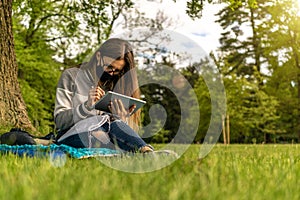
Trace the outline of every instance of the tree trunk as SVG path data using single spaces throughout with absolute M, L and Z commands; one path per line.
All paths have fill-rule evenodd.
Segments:
M 227 144 L 227 137 L 225 123 L 225 117 L 226 116 L 222 115 L 222 130 L 223 136 L 224 144 Z
M 229 115 L 227 114 L 226 118 L 226 122 L 227 132 L 226 130 L 227 134 L 227 144 L 230 144 L 230 126 Z
M 17 66 L 16 57 L 14 49 L 14 43 L 12 29 L 12 0 L 0 0 L 0 48 L 1 52 L 0 53 L 0 125 L 9 126 L 13 126 L 25 129 L 26 130 L 35 130 L 30 121 L 27 113 L 25 103 L 22 97 L 17 77 Z

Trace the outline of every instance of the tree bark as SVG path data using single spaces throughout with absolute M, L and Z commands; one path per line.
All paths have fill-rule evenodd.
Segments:
M 225 117 L 226 116 L 222 115 L 222 130 L 223 136 L 224 144 L 227 144 L 227 137 L 225 123 Z
M 227 144 L 230 144 L 230 126 L 229 115 L 227 114 L 226 118 L 226 122 L 227 132 L 226 130 L 227 134 Z
M 16 57 L 14 49 L 14 42 L 12 30 L 12 0 L 0 0 L 0 51 L 0 125 L 8 126 L 12 126 L 25 129 L 26 130 L 35 130 L 30 121 L 27 113 L 25 103 L 22 97 L 17 77 L 17 66 Z

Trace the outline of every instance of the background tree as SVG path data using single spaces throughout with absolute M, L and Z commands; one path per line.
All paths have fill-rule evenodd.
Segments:
M 270 71 L 272 74 L 268 83 L 268 87 L 271 95 L 273 95 L 280 99 L 280 112 L 282 116 L 281 122 L 280 122 L 282 129 L 286 130 L 287 134 L 282 137 L 296 138 L 293 136 L 298 135 L 298 141 L 300 141 L 300 65 L 300 12 L 299 1 L 295 0 L 283 0 L 269 3 L 268 12 L 268 24 L 260 25 L 268 31 L 268 40 L 265 41 L 265 53 L 268 57 L 270 65 L 268 66 Z
M 199 126 L 197 134 L 195 138 L 195 142 L 200 142 L 202 143 L 209 127 L 212 112 L 211 111 L 212 107 L 211 102 L 211 97 L 210 92 L 205 81 L 203 77 L 204 71 L 211 69 L 212 69 L 207 60 L 203 60 L 199 62 L 201 63 L 194 63 L 192 67 L 188 67 L 185 69 L 183 69 L 185 75 L 191 84 L 193 84 L 195 92 L 197 96 L 199 105 L 200 113 L 200 119 Z M 190 73 L 190 68 L 194 68 L 197 69 L 192 71 L 195 73 Z
M 54 130 L 53 116 L 53 112 L 56 84 L 61 72 L 64 68 L 73 66 L 81 63 L 88 54 L 98 45 L 112 34 L 114 26 L 117 26 L 116 22 L 118 18 L 126 15 L 128 19 L 134 19 L 127 22 L 125 26 L 130 26 L 138 20 L 131 16 L 136 14 L 134 10 L 132 1 L 75 1 L 49 1 L 39 2 L 32 0 L 20 1 L 18 0 L 13 3 L 13 32 L 15 36 L 15 43 L 18 67 L 18 78 L 20 82 L 23 97 L 26 103 L 27 107 L 24 111 L 28 111 L 29 118 L 40 132 L 46 133 Z M 143 22 L 153 27 L 152 31 L 154 31 L 158 24 L 163 25 L 156 21 L 163 18 L 161 13 L 155 20 L 144 17 L 141 12 L 138 18 Z
M 175 64 L 172 60 L 168 61 L 164 58 L 161 62 L 155 61 L 159 55 L 153 57 L 153 60 L 145 59 L 145 68 L 139 70 L 139 76 L 143 78 L 145 83 L 155 82 L 158 84 L 148 84 L 141 87 L 141 92 L 143 96 L 147 103 L 144 107 L 144 112 L 143 125 L 146 126 L 151 123 L 157 127 L 162 124 L 162 131 L 158 132 L 157 135 L 152 137 L 149 141 L 163 142 L 163 140 L 170 142 L 177 133 L 181 118 L 180 108 L 178 98 L 167 86 L 171 86 L 172 82 L 172 69 L 174 69 Z M 155 117 L 150 118 L 150 108 L 154 105 L 161 105 L 165 111 L 165 115 L 161 116 L 156 115 Z M 159 119 L 163 118 L 166 117 L 165 123 L 163 125 L 161 121 L 154 121 L 152 120 Z M 156 51 L 160 51 L 159 47 Z M 158 141 L 159 138 L 162 141 Z
M 104 22 L 100 22 L 97 13 L 94 13 L 95 9 L 103 10 L 105 6 L 113 9 L 114 4 L 91 2 L 85 3 L 84 1 L 73 3 L 66 1 L 44 1 L 40 3 L 33 0 L 26 1 L 18 1 L 14 2 L 13 12 L 14 16 L 13 21 L 14 26 L 13 30 L 15 35 L 16 52 L 18 64 L 18 76 L 21 86 L 22 93 L 27 106 L 28 115 L 36 128 L 41 132 L 47 133 L 54 130 L 53 111 L 55 99 L 55 93 L 56 85 L 62 69 L 66 67 L 70 67 L 78 64 L 78 60 L 82 61 L 82 57 L 87 55 L 91 50 L 95 44 L 91 42 L 92 36 L 88 37 L 87 32 L 91 31 L 90 35 L 99 35 L 100 25 L 111 30 L 110 26 L 105 26 L 108 22 L 111 26 L 114 21 L 111 21 L 106 17 L 102 15 Z M 69 48 L 75 40 L 80 48 L 84 44 L 92 44 L 85 48 L 75 51 Z M 82 24 L 89 24 L 85 29 L 80 28 Z M 99 25 L 90 30 L 93 23 Z M 87 7 L 90 8 L 91 12 L 86 12 Z M 98 19 L 97 23 L 89 20 L 94 20 Z M 86 21 L 79 20 L 84 17 Z M 95 18 L 91 14 L 97 15 Z M 107 37 L 104 33 L 102 37 Z M 104 31 L 108 33 L 111 31 Z
M 256 138 L 257 141 L 270 141 L 268 136 L 272 134 L 285 132 L 281 128 L 276 125 L 280 115 L 277 111 L 278 107 L 278 100 L 267 91 L 266 83 L 270 77 L 262 71 L 270 65 L 268 56 L 265 51 L 269 31 L 265 28 L 270 16 L 268 11 L 269 5 L 266 1 L 257 1 L 257 6 L 253 7 L 250 1 L 246 1 L 236 5 L 234 10 L 230 5 L 221 10 L 218 14 L 219 18 L 217 21 L 223 27 L 224 31 L 220 40 L 221 45 L 218 52 L 218 56 L 212 55 L 223 76 L 225 87 L 227 91 L 227 103 L 231 121 L 232 139 L 238 138 L 242 141 L 250 142 L 249 137 Z M 238 129 L 239 132 L 235 133 Z
M 10 39 L 3 39 L 11 34 L 7 28 L 11 22 L 2 20 L 1 55 L 1 76 L 2 89 L 0 97 L 1 109 L 1 120 L 6 122 L 8 118 L 12 126 L 32 127 L 26 115 L 27 110 L 31 121 L 40 132 L 50 132 L 54 127 L 52 115 L 56 83 L 62 69 L 79 63 L 103 40 L 107 39 L 119 26 L 135 34 L 135 27 L 146 27 L 150 30 L 141 36 L 138 41 L 130 41 L 139 43 L 139 52 L 145 53 L 144 48 L 152 42 L 150 38 L 172 23 L 162 12 L 158 12 L 155 19 L 146 18 L 135 6 L 134 2 L 129 0 L 115 1 L 66 1 L 50 1 L 38 2 L 34 0 L 16 0 L 13 5 L 13 24 L 14 42 L 7 43 Z M 232 136 L 234 141 L 251 142 L 253 136 L 259 141 L 269 140 L 268 135 L 282 133 L 294 137 L 294 133 L 299 132 L 300 95 L 299 88 L 299 9 L 295 0 L 289 1 L 283 0 L 271 2 L 261 0 L 245 1 L 240 0 L 234 1 L 228 0 L 228 5 L 219 15 L 221 24 L 225 30 L 221 39 L 221 51 L 215 53 L 213 57 L 217 66 L 222 73 L 227 92 L 228 102 L 228 112 L 231 116 Z M 210 94 L 200 72 L 194 68 L 198 63 L 192 63 L 181 71 L 194 87 L 199 99 L 202 123 L 210 117 Z M 167 109 L 169 119 L 178 120 L 179 115 L 175 96 L 165 88 L 153 85 L 144 91 L 144 95 L 151 95 L 152 100 L 165 106 L 167 97 L 174 105 L 174 109 Z M 219 1 L 210 0 L 193 1 L 187 1 L 187 14 L 194 18 L 201 18 L 201 10 L 206 7 L 204 3 L 218 3 Z M 169 141 L 177 127 L 169 120 L 157 137 L 152 137 L 153 141 Z M 196 140 L 201 141 L 209 123 L 208 121 L 203 124 L 199 123 L 200 129 Z M 7 5 L 11 6 L 11 2 L 3 1 L 1 11 L 2 19 L 12 18 L 6 13 Z M 166 59 L 161 62 L 173 68 L 173 64 Z M 19 79 L 22 95 L 18 88 L 15 76 Z M 13 59 L 13 49 L 15 45 L 17 59 Z M 120 18 L 124 18 L 125 24 L 117 24 Z M 152 56 L 165 55 L 161 50 Z M 145 112 L 144 123 L 150 123 Z M 262 69 L 268 69 L 268 73 L 264 74 Z M 17 62 L 18 70 L 15 64 L 3 64 Z M 205 62 L 200 62 L 201 66 L 206 66 Z M 22 103 L 23 96 L 27 107 Z M 247 34 L 244 28 L 249 26 Z M 159 71 L 159 65 L 153 70 Z M 21 100 L 13 104 L 13 100 Z M 161 125 L 157 121 L 156 128 Z M 167 36 L 161 39 L 168 40 Z M 11 65 L 15 67 L 10 70 Z
M 233 9 L 237 8 L 238 7 L 243 3 L 246 1 L 242 0 L 226 0 L 222 1 L 218 0 L 191 0 L 187 1 L 186 13 L 193 19 L 200 18 L 202 17 L 202 12 L 204 8 L 205 10 L 205 5 L 206 3 L 213 4 L 226 3 Z M 247 0 L 248 4 L 253 8 L 256 7 L 257 2 L 255 1 L 257 0 Z M 176 0 L 173 1 L 176 2 Z
M 207 142 L 214 141 L 219 141 L 219 135 L 218 128 L 222 119 L 222 115 L 224 115 L 226 111 L 225 92 L 223 87 L 221 86 L 223 82 L 220 74 L 213 62 L 207 56 L 205 59 L 201 59 L 199 63 L 193 63 L 197 70 L 199 78 L 195 81 L 194 90 L 197 96 L 200 112 L 200 118 L 198 131 L 194 142 L 203 142 L 204 138 L 208 139 Z
M 252 6 L 249 1 L 245 1 L 232 9 L 231 5 L 225 7 L 216 15 L 220 18 L 216 22 L 220 24 L 224 31 L 221 34 L 219 51 L 223 61 L 222 63 L 227 63 L 226 67 L 222 65 L 222 73 L 229 74 L 232 72 L 240 76 L 246 77 L 249 79 L 255 79 L 263 84 L 262 73 L 263 65 L 266 61 L 262 48 L 262 41 L 265 37 L 265 32 L 258 26 L 266 21 L 266 14 L 264 11 L 265 5 L 259 2 L 259 6 L 255 7 Z

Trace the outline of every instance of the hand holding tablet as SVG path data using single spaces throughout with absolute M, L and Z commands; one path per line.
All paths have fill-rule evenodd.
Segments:
M 110 110 L 108 107 L 111 103 L 117 99 L 117 100 L 121 100 L 125 109 L 129 110 L 132 107 L 130 106 L 135 106 L 135 109 L 130 113 L 132 114 L 142 107 L 142 106 L 146 104 L 146 101 L 145 101 L 131 97 L 117 93 L 110 91 L 108 91 L 101 99 L 96 102 L 93 106 L 95 109 L 107 112 L 110 112 Z

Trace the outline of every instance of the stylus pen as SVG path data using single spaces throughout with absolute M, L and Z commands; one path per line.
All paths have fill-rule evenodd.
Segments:
M 106 81 L 100 85 L 98 82 L 98 85 L 101 89 L 105 91 L 105 93 L 109 91 L 109 89 L 107 89 L 106 84 L 109 82 L 107 81 Z

